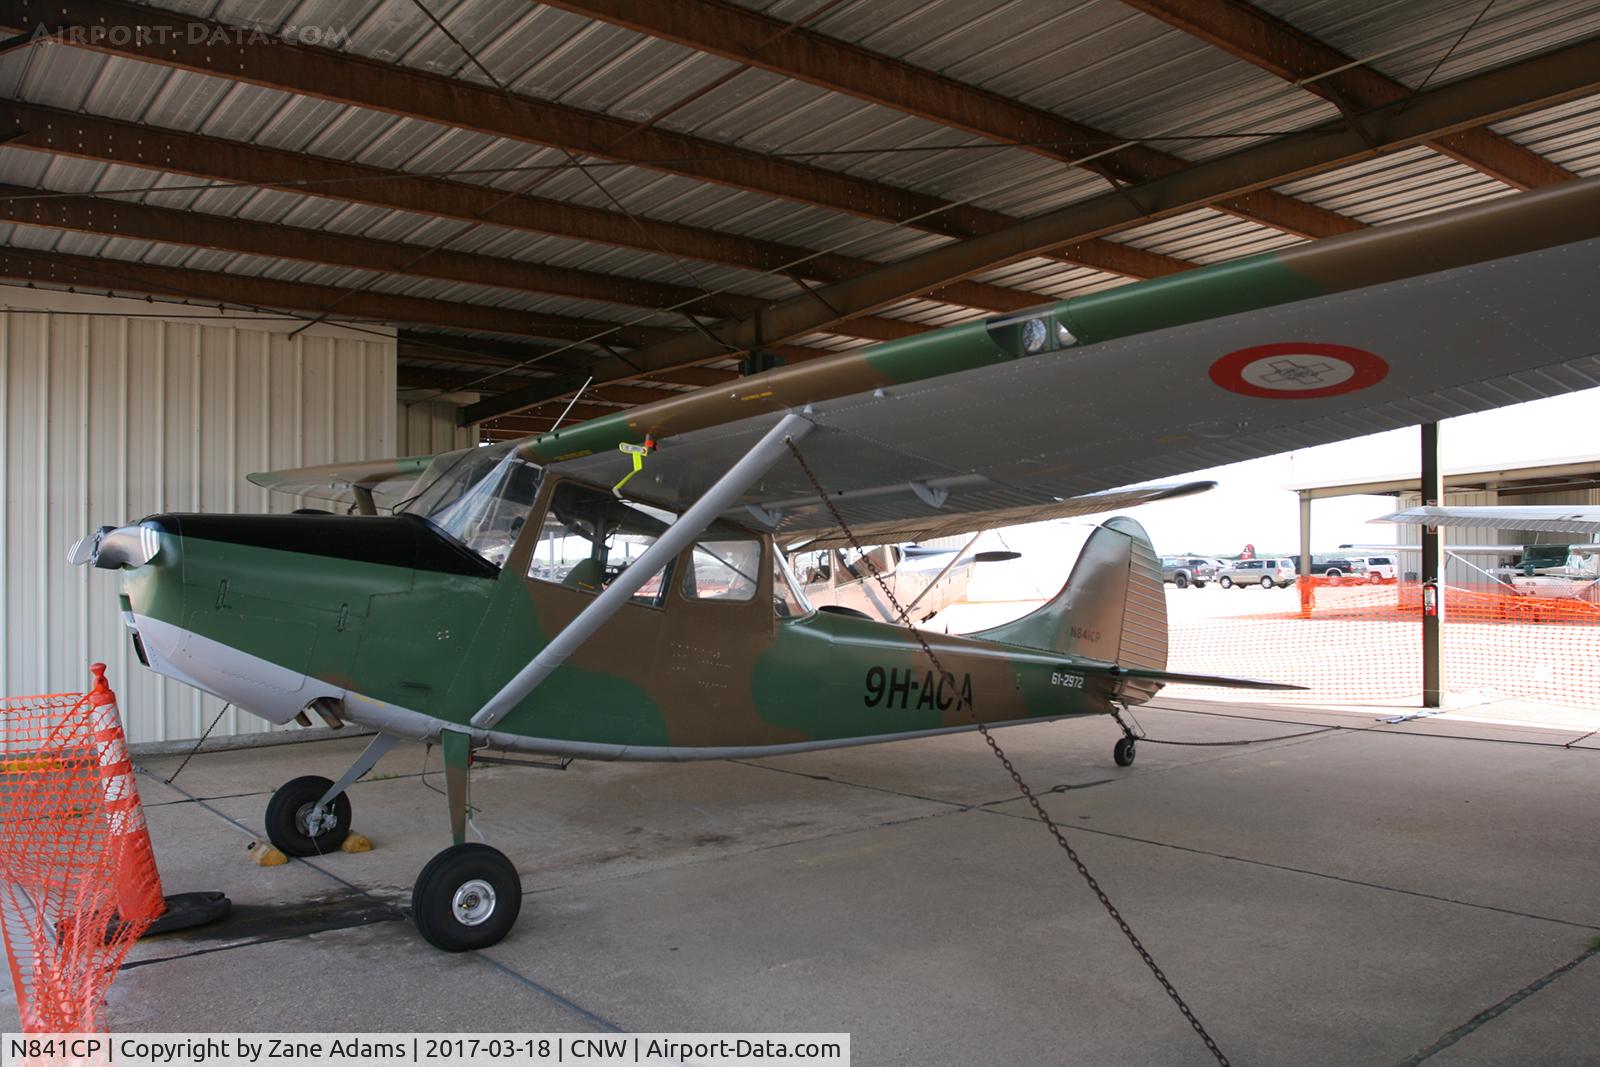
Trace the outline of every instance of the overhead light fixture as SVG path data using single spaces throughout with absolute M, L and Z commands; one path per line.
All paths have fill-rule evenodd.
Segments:
M 1038 318 L 1028 319 L 1023 325 L 1022 332 L 1022 342 L 1024 350 L 1030 354 L 1035 354 L 1043 350 L 1048 338 L 1047 328 L 1043 320 Z

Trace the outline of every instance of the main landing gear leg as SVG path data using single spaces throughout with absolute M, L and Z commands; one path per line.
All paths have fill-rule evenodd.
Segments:
M 375 765 L 380 758 L 399 743 L 400 738 L 381 732 L 375 736 L 350 768 L 336 783 L 319 776 L 303 776 L 287 782 L 274 793 L 268 804 L 265 819 L 265 829 L 270 842 L 286 855 L 301 857 L 326 854 L 337 850 L 349 834 L 352 814 L 346 790 Z
M 1113 708 L 1111 714 L 1125 735 L 1114 745 L 1113 756 L 1114 761 L 1118 767 L 1128 767 L 1134 763 L 1136 756 L 1136 745 L 1137 737 L 1118 709 Z
M 435 947 L 451 952 L 486 948 L 500 941 L 514 924 L 521 906 L 521 881 L 513 865 L 502 853 L 486 844 L 465 842 L 469 802 L 468 771 L 470 760 L 470 734 L 456 730 L 443 730 L 441 737 L 453 844 L 433 857 L 420 873 L 414 885 L 412 902 L 413 918 L 420 934 Z

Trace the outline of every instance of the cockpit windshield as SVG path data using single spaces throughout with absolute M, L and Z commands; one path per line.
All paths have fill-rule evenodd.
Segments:
M 497 566 L 502 566 L 529 514 L 539 488 L 543 469 L 522 456 L 516 441 L 498 445 L 461 450 L 437 456 L 417 484 L 422 488 L 395 510 L 420 517 Z

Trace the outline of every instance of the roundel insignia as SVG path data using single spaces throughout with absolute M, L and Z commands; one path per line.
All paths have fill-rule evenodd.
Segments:
M 1364 389 L 1386 378 L 1389 368 L 1384 360 L 1370 352 L 1345 345 L 1309 342 L 1286 342 L 1247 347 L 1227 354 L 1212 364 L 1209 371 L 1210 379 L 1220 387 L 1245 396 L 1272 399 L 1309 399 L 1336 396 Z

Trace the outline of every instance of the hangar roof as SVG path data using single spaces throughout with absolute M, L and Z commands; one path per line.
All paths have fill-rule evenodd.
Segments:
M 1600 454 L 1542 461 L 1537 463 L 1510 466 L 1449 469 L 1443 473 L 1445 487 L 1450 490 L 1495 490 L 1503 496 L 1600 488 Z M 1288 490 L 1311 500 L 1353 495 L 1398 495 L 1419 490 L 1421 476 L 1419 472 L 1358 480 L 1306 483 L 1287 486 Z
M 1146 210 L 1126 225 L 975 267 L 937 292 L 917 291 L 769 344 L 755 359 L 796 360 L 1600 172 L 1600 3 L 1595 0 L 1136 0 L 689 0 L 641 6 L 608 0 L 266 0 L 13 0 L 0 26 L 0 204 L 0 282 L 128 293 L 399 328 L 402 387 L 493 393 L 537 383 L 549 400 L 485 424 L 490 437 L 547 429 L 596 358 L 700 333 L 709 353 L 666 372 L 591 386 L 569 417 L 586 418 L 734 376 L 745 354 L 717 341 L 718 322 L 750 315 L 769 303 L 1111 192 L 1134 199 L 1164 175 L 1209 166 L 1226 188 L 1235 153 L 1250 145 L 1284 144 L 1285 167 L 1267 180 L 1245 174 L 1206 207 Z M 1297 134 L 1324 124 L 1360 125 L 1375 109 L 1449 93 L 1466 120 L 1329 163 L 1293 158 Z

